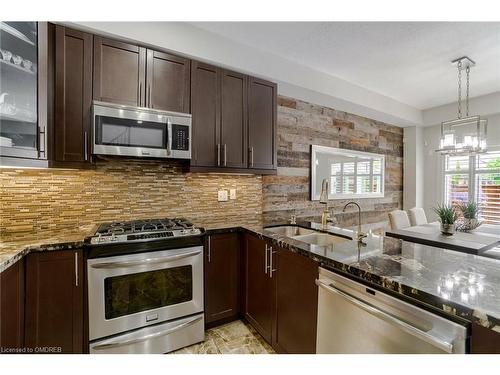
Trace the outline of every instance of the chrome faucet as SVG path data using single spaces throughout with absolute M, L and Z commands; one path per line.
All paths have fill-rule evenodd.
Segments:
M 362 242 L 363 238 L 366 238 L 367 236 L 366 234 L 362 233 L 361 228 L 361 207 L 355 202 L 349 202 L 344 206 L 343 211 L 344 213 L 346 209 L 349 205 L 353 205 L 357 206 L 358 210 L 358 223 L 357 240 L 360 244 L 361 243 L 365 244 Z

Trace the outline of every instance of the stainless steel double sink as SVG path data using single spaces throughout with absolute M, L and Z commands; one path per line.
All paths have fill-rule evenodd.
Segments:
M 271 232 L 285 236 L 290 238 L 296 240 L 313 245 L 322 246 L 329 246 L 338 244 L 350 241 L 349 239 L 331 234 L 319 232 L 311 229 L 308 229 L 296 226 L 286 225 L 288 226 L 281 226 L 266 228 L 266 230 Z

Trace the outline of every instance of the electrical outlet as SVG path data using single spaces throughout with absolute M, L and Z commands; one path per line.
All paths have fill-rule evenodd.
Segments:
M 228 191 L 226 190 L 219 190 L 218 193 L 218 201 L 220 202 L 229 200 L 228 199 Z
M 229 193 L 229 197 L 231 200 L 235 200 L 236 198 L 236 189 L 232 188 L 234 189 L 230 189 L 229 191 L 230 195 Z

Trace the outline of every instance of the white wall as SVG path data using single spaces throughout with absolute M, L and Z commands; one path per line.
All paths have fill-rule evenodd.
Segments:
M 496 92 L 476 97 L 470 99 L 470 114 L 479 114 L 482 116 L 492 116 L 500 113 L 500 92 Z M 445 105 L 427 109 L 423 111 L 423 120 L 424 126 L 430 126 L 438 124 L 448 119 L 452 119 L 457 117 L 457 103 L 453 102 Z M 465 104 L 463 104 L 463 111 L 465 111 Z
M 407 210 L 416 207 L 423 207 L 424 201 L 424 195 L 423 172 L 424 168 L 423 157 L 424 154 L 423 149 L 423 127 L 412 127 L 404 128 L 404 167 L 403 190 L 403 209 Z
M 424 185 L 423 193 L 423 206 L 429 219 L 435 220 L 436 217 L 432 210 L 433 207 L 442 202 L 444 196 L 442 176 L 443 176 L 443 157 L 438 153 L 434 151 L 439 148 L 440 132 L 440 124 L 423 128 L 423 164 L 424 164 L 422 181 Z M 489 149 L 494 150 L 500 150 L 500 114 L 485 116 L 488 120 L 488 136 L 487 141 Z

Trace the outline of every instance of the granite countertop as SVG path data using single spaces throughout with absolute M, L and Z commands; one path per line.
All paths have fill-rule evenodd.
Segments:
M 79 248 L 83 246 L 85 238 L 89 236 L 95 232 L 95 225 L 89 225 L 80 227 L 72 230 L 68 230 L 53 232 L 44 232 L 35 236 L 35 233 L 31 239 L 24 237 L 19 240 L 10 240 L 4 241 L 3 238 L 0 242 L 0 273 L 29 253 L 39 251 L 46 251 L 63 250 Z
M 500 332 L 500 260 L 493 259 L 409 242 L 394 238 L 370 234 L 364 241 L 367 246 L 359 246 L 357 241 L 351 240 L 331 246 L 322 246 L 310 245 L 272 232 L 264 228 L 242 228 L 258 234 L 280 246 L 317 260 L 321 266 L 331 270 L 338 271 L 390 291 L 418 301 L 446 313 Z M 328 232 L 353 237 L 354 231 L 329 226 Z M 318 223 L 299 223 L 299 226 L 318 229 Z
M 349 238 L 354 237 L 354 231 L 330 226 L 327 232 L 341 236 L 346 240 L 330 246 L 311 245 L 273 232 L 261 225 L 237 225 L 228 223 L 206 228 L 206 234 L 211 234 L 243 231 L 257 235 L 282 247 L 318 261 L 320 266 L 349 275 L 354 278 L 412 299 L 443 312 L 500 332 L 500 260 L 493 259 L 404 241 L 399 239 L 370 234 L 364 241 L 366 246 L 359 246 L 358 242 Z M 80 227 L 73 231 L 65 231 L 63 235 L 49 234 L 29 240 L 0 242 L 0 272 L 30 252 L 72 249 L 83 246 L 85 238 L 94 232 L 96 226 Z M 300 222 L 299 226 L 319 230 L 319 224 Z

